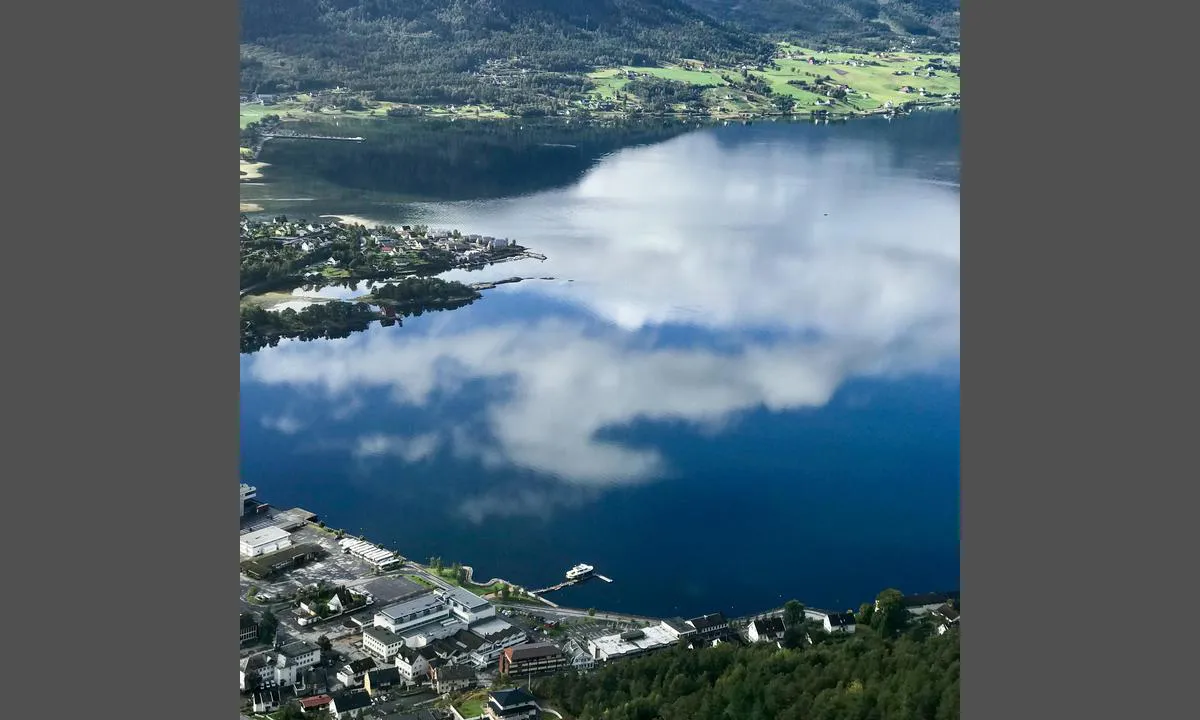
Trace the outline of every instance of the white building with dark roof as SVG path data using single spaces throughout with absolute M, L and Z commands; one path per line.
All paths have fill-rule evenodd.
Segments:
M 837 632 L 850 633 L 854 633 L 856 629 L 856 623 L 854 615 L 848 612 L 840 613 L 829 613 L 825 615 L 822 622 L 824 629 L 830 633 Z
M 785 630 L 783 620 L 778 617 L 767 617 L 754 620 L 750 624 L 747 630 L 747 635 L 751 642 L 774 642 L 782 639 Z

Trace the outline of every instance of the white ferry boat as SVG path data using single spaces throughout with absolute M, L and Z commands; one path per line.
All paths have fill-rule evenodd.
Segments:
M 594 571 L 594 567 L 586 564 L 578 564 L 565 573 L 567 580 L 577 580 L 588 576 Z

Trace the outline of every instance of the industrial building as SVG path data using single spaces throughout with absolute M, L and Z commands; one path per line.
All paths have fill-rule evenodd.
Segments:
M 366 541 L 355 538 L 344 538 L 338 541 L 345 552 L 366 561 L 378 569 L 383 570 L 394 568 L 403 564 L 404 558 L 391 551 L 379 547 Z
M 450 617 L 450 607 L 435 593 L 427 593 L 386 607 L 374 615 L 374 625 L 398 634 L 407 629 Z
M 240 549 L 242 558 L 251 558 L 272 553 L 292 546 L 291 534 L 277 527 L 272 526 L 242 535 L 240 539 Z

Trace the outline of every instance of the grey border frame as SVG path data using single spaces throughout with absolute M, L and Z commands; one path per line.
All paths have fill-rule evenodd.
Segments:
M 76 559 L 58 568 L 32 553 L 14 558 L 10 595 L 35 601 L 9 629 L 30 687 L 13 688 L 8 711 L 18 718 L 77 713 L 90 698 L 142 713 L 208 718 L 233 717 L 236 708 L 232 487 L 238 472 L 238 355 L 235 318 L 236 252 L 231 239 L 238 199 L 232 168 L 238 59 L 238 2 L 29 5 L 7 15 L 11 46 L 26 63 L 11 90 L 7 185 L 18 189 L 7 210 L 13 223 L 9 279 L 22 287 L 12 305 L 31 319 L 26 336 L 9 341 L 18 441 L 10 445 L 11 530 Z M 969 79 L 964 112 L 966 385 L 963 444 L 963 577 L 970 610 L 963 703 L 970 717 L 1108 717 L 1125 694 L 1142 698 L 1124 716 L 1145 716 L 1188 686 L 1143 665 L 1150 686 L 1117 672 L 1121 656 L 1150 656 L 1179 628 L 1120 624 L 1112 576 L 1127 584 L 1125 556 L 1144 571 L 1163 557 L 1149 547 L 1171 496 L 1143 490 L 1155 463 L 1138 470 L 1095 451 L 1132 452 L 1135 439 L 1093 429 L 1116 418 L 1093 398 L 1154 372 L 1142 346 L 1108 339 L 1125 329 L 1087 321 L 1099 308 L 1073 299 L 1060 313 L 1050 309 L 1090 280 L 1098 296 L 1119 296 L 1125 318 L 1139 318 L 1127 303 L 1148 298 L 1110 284 L 1133 260 L 1099 252 L 1118 226 L 1125 244 L 1147 229 L 1141 220 L 1119 225 L 1097 208 L 1131 206 L 1096 168 L 1095 154 L 1123 144 L 1131 118 L 1119 114 L 1069 117 L 1056 100 L 1084 96 L 1102 82 L 1139 88 L 1133 67 L 1127 79 L 1099 77 L 1094 88 L 1078 86 L 1100 49 L 1075 48 L 1081 37 L 1129 37 L 1111 16 L 1090 15 L 1085 22 L 1069 7 L 983 3 L 966 8 L 962 24 Z M 1080 381 L 1081 360 L 1097 369 L 1125 354 L 1101 389 Z M 1139 536 L 1083 519 L 1097 513 L 1151 529 Z M 49 641 L 57 628 L 86 637 L 74 654 Z M 1104 336 L 1106 356 L 1071 354 L 1088 335 Z M 1138 498 L 1153 501 L 1156 519 L 1127 512 Z M 1167 593 L 1161 599 L 1182 610 L 1185 624 L 1187 595 Z M 1137 280 L 1153 286 L 1166 282 L 1148 273 Z M 1162 465 L 1171 448 L 1154 448 Z
M 8 647 L 18 669 L 4 716 L 26 718 L 103 714 L 223 719 L 237 717 L 237 690 L 232 681 L 238 648 L 232 629 L 237 609 L 233 488 L 238 475 L 237 249 L 232 237 L 238 218 L 238 191 L 233 170 L 239 35 L 239 0 L 169 4 L 137 2 L 10 6 L 4 11 L 9 74 L 5 156 L 10 281 L 20 286 L 9 306 L 29 321 L 7 341 L 10 423 L 6 478 L 10 549 L 29 548 L 10 555 Z

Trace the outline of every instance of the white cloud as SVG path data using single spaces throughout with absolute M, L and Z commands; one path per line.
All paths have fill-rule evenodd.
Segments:
M 441 444 L 441 440 L 437 434 L 429 433 L 410 437 L 381 434 L 371 434 L 359 438 L 353 452 L 356 458 L 363 459 L 390 456 L 398 457 L 409 463 L 415 463 L 433 457 Z
M 285 414 L 277 416 L 264 416 L 260 420 L 263 427 L 286 435 L 293 435 L 301 431 L 305 428 L 305 424 L 294 416 Z

